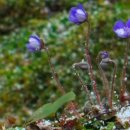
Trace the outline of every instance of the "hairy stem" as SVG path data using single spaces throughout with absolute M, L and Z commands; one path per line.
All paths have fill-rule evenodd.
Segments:
M 129 40 L 126 45 L 125 53 L 124 62 L 122 74 L 121 81 L 121 93 L 124 93 L 126 90 L 126 80 L 127 82 L 126 75 L 126 71 L 128 63 L 128 54 L 129 46 L 129 42 L 130 40 Z
M 86 59 L 88 63 L 89 67 L 88 68 L 89 74 L 92 84 L 94 92 L 96 96 L 97 101 L 100 106 L 101 107 L 102 107 L 102 103 L 101 102 L 99 93 L 97 89 L 97 86 L 93 72 L 92 64 L 91 63 L 91 59 L 89 53 L 89 43 L 90 29 L 90 24 L 88 20 L 87 24 L 88 22 L 88 29 L 86 37 L 86 48 L 85 49 Z
M 50 65 L 53 76 L 57 84 L 57 87 L 59 91 L 63 94 L 65 94 L 65 91 L 63 87 L 60 82 L 58 75 L 55 70 L 54 66 L 51 62 L 51 58 L 49 53 L 48 48 L 45 47 L 45 50 L 48 56 L 48 61 Z
M 109 93 L 110 95 L 109 88 L 109 83 L 104 71 L 103 70 L 99 62 L 99 56 L 98 54 L 97 60 L 98 66 L 102 79 L 103 85 L 105 89 L 104 90 L 106 95 L 108 99 L 108 104 L 110 104 L 110 98 Z M 100 53 L 99 52 L 99 54 L 100 54 Z
M 117 67 L 115 62 L 111 60 L 109 61 L 112 62 L 114 65 L 114 70 L 112 80 L 111 89 L 110 102 L 110 107 L 112 110 L 113 104 L 112 103 L 113 97 L 115 86 L 116 73 Z
M 86 93 L 88 98 L 91 105 L 93 105 L 93 102 L 90 95 L 90 91 L 88 90 L 88 86 L 84 84 L 84 83 L 80 76 L 79 77 L 79 73 L 77 73 L 76 69 L 75 71 L 76 75 L 80 83 L 83 87 L 83 88 Z

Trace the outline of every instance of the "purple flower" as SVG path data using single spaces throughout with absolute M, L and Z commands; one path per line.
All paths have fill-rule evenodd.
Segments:
M 115 33 L 116 33 L 118 37 L 122 38 L 126 38 L 130 37 L 130 18 L 125 24 L 123 21 L 119 20 L 116 22 L 113 29 Z
M 78 6 L 76 7 L 72 7 L 70 10 L 69 15 L 69 19 L 72 23 L 79 24 L 80 24 L 86 21 L 87 20 L 87 16 L 88 16 L 86 12 L 85 11 L 84 6 L 83 8 L 82 4 L 78 4 Z
M 32 52 L 38 51 L 42 49 L 42 44 L 40 38 L 36 35 L 32 35 L 29 37 L 29 41 L 27 45 L 26 46 L 29 51 Z
M 110 54 L 106 51 L 101 51 L 100 54 L 102 61 L 101 59 L 100 65 L 103 70 L 107 70 L 109 67 L 110 60 L 109 55 Z
M 109 58 L 109 53 L 106 51 L 102 51 L 101 53 L 100 51 L 101 58 L 104 59 Z

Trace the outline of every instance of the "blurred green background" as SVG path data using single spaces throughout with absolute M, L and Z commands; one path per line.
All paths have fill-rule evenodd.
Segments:
M 85 26 L 88 26 L 85 24 L 80 25 L 82 26 L 74 25 L 68 21 L 68 14 L 69 10 L 72 6 L 76 6 L 78 3 L 82 3 L 90 16 L 91 25 L 90 52 L 92 56 L 92 61 L 94 65 L 95 73 L 98 84 L 98 88 L 101 89 L 102 85 L 99 73 L 97 69 L 96 57 L 99 51 L 106 50 L 110 52 L 111 58 L 115 60 L 118 64 L 117 83 L 116 87 L 119 88 L 119 86 L 122 64 L 123 66 L 123 61 L 125 46 L 125 40 L 118 39 L 113 32 L 113 26 L 116 20 L 121 19 L 126 22 L 130 15 L 130 2 L 127 0 L 68 0 L 0 0 L 0 113 L 1 121 L 6 120 L 8 116 L 15 116 L 20 124 L 25 121 L 28 116 L 41 105 L 53 101 L 61 95 L 56 88 L 56 84 L 52 77 L 52 76 L 45 51 L 34 53 L 29 53 L 26 48 L 26 44 L 30 35 L 34 33 L 38 34 L 45 42 L 49 49 L 52 63 L 55 65 L 55 68 L 66 91 L 72 90 L 77 94 L 78 100 L 79 105 L 83 105 L 87 100 L 85 94 L 81 88 L 80 82 L 77 79 L 74 73 L 72 66 L 74 63 L 79 62 L 83 59 L 85 59 L 84 54 L 84 50 L 86 30 Z M 79 72 L 86 83 L 91 87 L 90 80 L 88 76 L 87 71 L 79 71 Z M 128 74 L 128 80 L 130 79 Z M 128 69 L 128 73 L 130 72 Z

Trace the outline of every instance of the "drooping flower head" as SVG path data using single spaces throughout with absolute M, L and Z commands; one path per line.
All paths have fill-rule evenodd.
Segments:
M 104 59 L 109 58 L 109 53 L 106 51 L 101 51 L 100 54 L 102 59 Z
M 109 65 L 110 61 L 109 63 L 110 58 L 109 57 L 109 53 L 106 51 L 102 51 L 100 52 L 101 60 L 100 65 L 103 70 L 107 70 L 109 67 Z
M 113 28 L 114 32 L 116 33 L 118 37 L 122 38 L 126 38 L 130 37 L 130 18 L 125 24 L 123 21 L 119 20 L 116 22 Z
M 33 52 L 38 51 L 42 49 L 42 42 L 40 38 L 36 35 L 32 35 L 29 37 L 29 41 L 26 45 L 27 49 L 31 52 Z
M 79 4 L 75 7 L 73 7 L 70 9 L 69 16 L 69 21 L 71 21 L 71 22 L 76 24 L 80 24 L 86 21 L 88 16 L 88 15 L 85 10 L 83 6 L 81 5 L 83 4 Z

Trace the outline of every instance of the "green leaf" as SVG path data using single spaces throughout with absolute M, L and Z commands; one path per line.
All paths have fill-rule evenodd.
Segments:
M 75 100 L 75 94 L 73 92 L 69 92 L 67 93 L 58 99 L 53 103 L 48 103 L 42 106 L 37 110 L 35 111 L 28 121 L 26 125 L 36 121 L 47 117 L 52 114 L 56 113 L 56 111 L 66 103 L 69 102 L 73 100 Z
M 113 130 L 114 125 L 115 126 L 114 122 L 109 122 L 107 126 L 107 130 Z
M 17 127 L 13 128 L 9 128 L 5 130 L 25 130 L 25 128 Z
M 53 103 L 53 107 L 57 110 L 55 112 L 62 106 L 66 103 L 75 99 L 75 94 L 72 92 L 68 92 L 68 93 L 64 95 L 58 99 Z
M 50 103 L 48 103 L 44 105 L 34 112 L 32 116 L 30 117 L 29 122 L 33 122 L 40 119 L 44 118 L 50 115 L 51 113 L 52 115 L 52 105 L 54 104 Z

